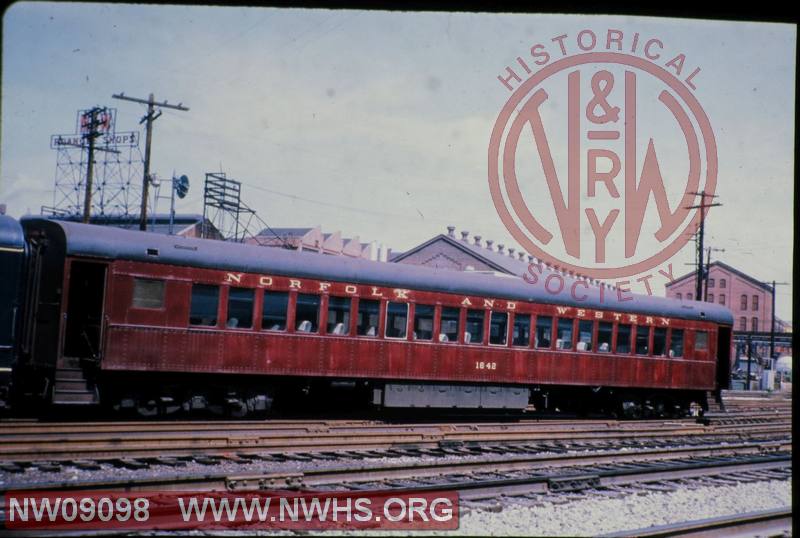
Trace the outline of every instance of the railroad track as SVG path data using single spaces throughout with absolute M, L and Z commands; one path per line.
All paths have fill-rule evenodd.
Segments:
M 753 410 L 791 410 L 792 404 L 792 397 L 781 394 L 775 395 L 770 395 L 762 393 L 754 393 L 750 394 L 744 392 L 733 395 L 729 394 L 723 394 L 723 402 L 726 410 L 735 412 Z
M 47 422 L 28 419 L 0 420 L 0 434 L 35 434 L 39 435 L 65 433 L 116 433 L 170 431 L 214 431 L 222 429 L 265 430 L 296 428 L 311 430 L 324 430 L 337 427 L 420 427 L 424 426 L 439 427 L 443 426 L 464 427 L 485 425 L 489 427 L 508 427 L 537 425 L 542 428 L 570 427 L 576 429 L 591 429 L 602 425 L 633 429 L 650 427 L 666 424 L 691 426 L 704 422 L 702 417 L 676 419 L 624 420 L 608 419 L 520 419 L 512 421 L 455 421 L 451 422 L 433 421 L 396 422 L 376 420 L 263 420 L 195 420 L 147 421 Z M 753 410 L 730 412 L 706 413 L 705 417 L 722 417 L 735 422 L 744 423 L 760 420 L 772 422 L 791 419 L 791 409 L 775 410 Z
M 303 469 L 288 470 L 243 474 L 230 473 L 177 473 L 170 476 L 158 475 L 51 482 L 4 484 L 5 488 L 17 491 L 34 490 L 94 490 L 136 491 L 181 490 L 204 491 L 244 491 L 277 489 L 330 490 L 369 490 L 406 489 L 423 491 L 456 490 L 464 494 L 464 499 L 484 499 L 488 496 L 499 496 L 558 493 L 628 485 L 640 482 L 649 483 L 734 473 L 762 473 L 759 478 L 787 476 L 791 471 L 791 445 L 779 445 L 768 447 L 756 443 L 735 445 L 640 450 L 636 451 L 620 450 L 601 453 L 543 454 L 532 456 L 517 456 L 505 455 L 476 460 L 436 461 L 322 468 L 310 465 Z
M 497 460 L 490 462 L 448 464 L 359 470 L 309 472 L 300 477 L 288 477 L 285 486 L 311 489 L 342 490 L 375 490 L 396 489 L 425 491 L 458 490 L 462 500 L 484 502 L 488 499 L 502 499 L 508 502 L 519 501 L 533 495 L 595 490 L 603 488 L 712 476 L 755 472 L 777 473 L 763 476 L 784 476 L 791 468 L 791 454 L 784 451 L 768 454 L 748 454 L 735 449 L 723 455 L 714 455 L 714 449 L 688 451 L 644 451 L 633 454 L 579 455 L 512 460 Z M 226 478 L 226 488 L 231 491 L 254 489 L 255 485 L 270 487 L 281 484 L 265 482 L 263 477 L 233 477 Z
M 644 537 L 725 538 L 733 536 L 786 536 L 791 534 L 792 528 L 792 509 L 790 507 L 717 517 L 666 525 L 656 526 L 604 535 L 608 538 L 624 537 L 631 536 Z
M 750 412 L 746 413 L 708 413 L 700 419 L 701 423 L 709 425 L 721 425 L 728 424 L 732 425 L 753 424 L 778 423 L 791 421 L 791 413 Z
M 696 446 L 647 446 L 635 437 L 628 445 L 617 443 L 616 450 L 526 454 L 521 446 L 476 444 L 473 448 L 484 446 L 494 449 L 485 452 L 469 450 L 467 445 L 455 443 L 439 445 L 438 451 L 411 447 L 385 452 L 349 450 L 338 454 L 362 459 L 359 465 L 328 453 L 288 454 L 286 459 L 263 453 L 242 454 L 232 457 L 260 463 L 258 472 L 237 472 L 236 465 L 223 471 L 185 471 L 179 459 L 154 458 L 154 463 L 173 468 L 173 473 L 133 473 L 76 479 L 0 484 L 0 490 L 31 491 L 37 490 L 66 491 L 107 490 L 141 492 L 180 490 L 204 491 L 302 490 L 315 491 L 344 491 L 403 490 L 408 492 L 459 491 L 463 513 L 511 505 L 533 506 L 560 498 L 561 502 L 589 496 L 624 495 L 646 492 L 671 491 L 697 485 L 729 485 L 743 482 L 791 479 L 791 440 L 767 442 L 763 441 L 707 444 Z M 378 459 L 388 456 L 452 455 L 456 459 L 434 458 L 388 462 Z M 483 454 L 480 459 L 460 456 Z M 588 433 L 583 425 L 578 434 Z M 319 465 L 329 459 L 328 466 Z M 0 520 L 4 508 L 0 504 Z
M 0 469 L 13 472 L 35 462 L 45 462 L 51 465 L 74 462 L 93 464 L 113 460 L 125 462 L 133 458 L 217 456 L 300 455 L 301 459 L 308 454 L 347 451 L 388 451 L 410 447 L 426 450 L 436 450 L 457 445 L 486 446 L 489 450 L 528 451 L 602 449 L 617 444 L 634 446 L 659 443 L 688 444 L 757 439 L 763 441 L 787 439 L 791 430 L 790 416 L 737 419 L 727 416 L 703 424 L 687 419 L 672 421 L 523 421 L 512 423 L 455 423 L 389 424 L 366 421 L 185 422 L 75 423 L 4 423 L 0 428 Z

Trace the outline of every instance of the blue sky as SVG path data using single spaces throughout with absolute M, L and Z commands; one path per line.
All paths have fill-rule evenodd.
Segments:
M 110 99 L 113 92 L 185 103 L 190 112 L 165 111 L 155 124 L 152 169 L 161 176 L 185 172 L 193 181 L 189 196 L 178 204 L 179 211 L 202 212 L 202 180 L 206 172 L 222 170 L 243 182 L 247 201 L 271 226 L 321 226 L 404 250 L 452 225 L 500 242 L 514 245 L 490 203 L 486 172 L 488 139 L 497 114 L 509 95 L 495 77 L 533 44 L 589 27 L 601 35 L 610 27 L 663 39 L 665 51 L 686 53 L 687 63 L 701 67 L 696 94 L 709 117 L 719 145 L 719 201 L 725 205 L 712 211 L 707 224 L 711 245 L 725 249 L 719 258 L 759 278 L 790 282 L 793 235 L 794 102 L 796 30 L 792 25 L 635 17 L 449 13 L 408 13 L 194 6 L 157 6 L 65 3 L 16 3 L 6 11 L 3 20 L 2 125 L 0 200 L 15 217 L 53 203 L 56 152 L 48 148 L 50 134 L 73 132 L 76 110 L 96 105 L 117 107 L 119 131 L 137 130 L 142 106 Z M 783 286 L 778 294 L 779 316 L 791 318 L 791 287 Z M 672 260 L 678 274 L 686 273 L 693 258 L 691 244 Z

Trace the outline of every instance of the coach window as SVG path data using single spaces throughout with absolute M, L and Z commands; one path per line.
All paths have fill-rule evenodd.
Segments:
M 252 328 L 253 320 L 254 290 L 243 288 L 229 288 L 226 328 Z
M 469 344 L 478 344 L 482 343 L 483 332 L 485 313 L 483 310 L 476 310 L 470 309 L 467 311 L 466 326 L 466 330 L 464 336 L 464 343 Z
M 683 329 L 672 329 L 670 339 L 669 356 L 675 358 L 683 356 L 684 344 L 684 333 Z
M 558 318 L 556 348 L 559 349 L 572 349 L 573 330 L 574 320 L 567 318 Z
M 446 307 L 442 307 L 441 312 L 441 327 L 438 342 L 458 342 L 459 326 L 459 321 L 460 311 L 458 308 Z
M 360 299 L 358 306 L 357 329 L 357 335 L 363 336 L 376 337 L 378 328 L 380 305 L 379 300 Z
M 513 332 L 513 340 L 512 342 L 513 346 L 528 347 L 530 340 L 530 328 L 531 316 L 528 314 L 515 314 Z
M 537 316 L 536 321 L 536 325 L 535 346 L 538 348 L 551 348 L 552 326 L 553 321 L 551 316 Z
M 262 319 L 262 329 L 277 331 L 282 331 L 286 329 L 288 302 L 288 292 L 264 291 Z
M 490 344 L 495 345 L 507 345 L 508 323 L 508 313 L 504 312 L 496 312 L 492 311 L 490 315 Z
M 200 284 L 193 284 L 191 294 L 191 304 L 189 321 L 190 325 L 213 326 L 217 326 L 217 316 L 219 300 L 219 286 Z
M 578 331 L 578 342 L 576 348 L 579 351 L 591 351 L 592 349 L 593 330 L 594 322 L 591 320 L 579 320 Z
M 613 329 L 613 323 L 606 321 L 600 321 L 598 329 L 598 345 L 597 350 L 600 352 L 610 352 L 611 350 Z
M 321 299 L 320 295 L 306 294 L 297 294 L 295 317 L 295 330 L 298 332 L 317 333 L 318 329 L 319 310 Z
M 666 345 L 667 329 L 663 327 L 659 327 L 654 329 L 653 345 L 653 356 L 665 356 L 666 352 Z
M 328 302 L 327 333 L 333 335 L 345 335 L 349 334 L 350 322 L 351 298 L 347 297 L 342 297 L 330 296 Z
M 647 355 L 649 352 L 649 344 L 650 326 L 637 326 L 636 331 L 636 346 L 635 351 L 637 355 Z
M 433 327 L 435 307 L 430 305 L 419 305 L 415 305 L 414 314 L 414 324 L 413 339 L 430 341 L 433 337 Z
M 385 336 L 389 338 L 398 338 L 402 339 L 406 338 L 408 321 L 408 303 L 388 302 L 386 318 L 387 316 L 387 321 L 385 331 Z
M 134 278 L 133 296 L 132 307 L 136 308 L 159 309 L 163 308 L 164 304 L 164 294 L 165 284 L 163 280 L 158 280 L 138 278 Z
M 631 350 L 631 344 L 632 326 L 628 324 L 619 324 L 617 330 L 617 335 L 616 354 L 628 354 Z
M 695 350 L 700 351 L 704 351 L 708 349 L 708 331 L 697 331 L 695 334 Z

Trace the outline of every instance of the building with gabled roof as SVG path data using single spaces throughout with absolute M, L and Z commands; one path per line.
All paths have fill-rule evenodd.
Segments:
M 453 270 L 491 272 L 516 276 L 520 276 L 526 272 L 529 263 L 533 261 L 533 257 L 512 247 L 507 249 L 503 244 L 494 245 L 494 241 L 488 240 L 483 244 L 481 235 L 476 235 L 470 240 L 468 231 L 461 231 L 461 239 L 455 238 L 455 226 L 448 226 L 448 233 L 438 235 L 407 251 L 390 255 L 389 262 L 401 263 Z
M 549 275 L 554 274 L 562 275 L 567 286 L 578 280 L 586 282 L 590 286 L 600 286 L 610 289 L 617 289 L 613 286 L 561 267 L 547 263 L 513 247 L 507 247 L 490 239 L 483 241 L 481 235 L 475 235 L 470 239 L 469 231 L 460 231 L 460 239 L 455 236 L 455 226 L 447 226 L 447 234 L 440 234 L 405 252 L 391 254 L 388 262 L 427 266 L 440 269 L 486 273 L 504 277 L 520 277 L 531 272 L 530 264 L 534 264 L 538 267 L 534 271 Z
M 733 388 L 745 387 L 748 370 L 753 380 L 760 380 L 761 389 L 774 389 L 774 384 L 768 369 L 771 363 L 770 350 L 770 343 L 773 339 L 772 330 L 772 303 L 774 290 L 771 285 L 721 261 L 714 261 L 707 267 L 708 273 L 707 284 L 704 288 L 704 296 L 699 300 L 724 306 L 732 311 L 734 318 L 734 341 L 737 342 L 734 356 L 736 360 L 733 372 Z M 693 271 L 677 278 L 665 286 L 667 297 L 683 301 L 698 301 L 696 295 L 697 273 Z M 791 353 L 791 344 L 787 345 L 784 338 L 776 338 L 774 350 L 776 356 Z M 777 334 L 791 332 L 791 323 L 787 323 L 775 317 L 775 330 Z M 747 352 L 748 342 L 750 346 L 750 361 Z
M 728 307 L 734 314 L 734 330 L 745 332 L 766 332 L 771 330 L 772 318 L 772 288 L 769 284 L 743 272 L 721 261 L 713 261 L 708 268 L 708 280 L 704 298 L 706 302 L 716 303 Z M 665 286 L 667 297 L 685 301 L 697 301 L 696 292 L 696 272 L 690 272 L 674 280 Z M 776 331 L 783 332 L 783 322 L 776 318 Z

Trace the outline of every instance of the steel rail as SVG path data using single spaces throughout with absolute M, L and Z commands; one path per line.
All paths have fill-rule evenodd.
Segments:
M 603 535 L 607 538 L 612 538 L 634 536 L 643 537 L 728 538 L 735 536 L 783 536 L 792 531 L 792 507 L 782 508 L 737 514 L 671 524 L 649 527 L 617 532 Z
M 755 458 L 771 458 L 765 465 L 771 468 L 776 466 L 776 460 L 782 465 L 791 464 L 790 447 L 774 447 L 778 454 L 765 454 L 754 446 L 742 446 L 668 450 L 648 450 L 632 452 L 615 451 L 603 454 L 577 454 L 550 456 L 546 455 L 526 458 L 508 458 L 477 462 L 459 462 L 443 464 L 429 464 L 390 466 L 372 469 L 306 471 L 288 478 L 283 486 L 306 487 L 328 486 L 340 482 L 343 475 L 348 482 L 427 477 L 435 478 L 449 471 L 453 474 L 461 474 L 481 472 L 506 472 L 530 469 L 551 469 L 602 464 L 637 463 L 656 462 L 681 458 L 715 457 L 739 455 L 751 455 Z M 279 486 L 280 482 L 274 482 L 275 475 L 231 476 L 226 478 L 226 490 L 258 489 Z M 503 486 L 530 483 L 530 479 L 516 480 L 512 479 L 483 484 L 477 482 L 461 483 L 464 488 L 475 491 L 487 486 L 492 492 Z M 612 480 L 617 476 L 617 483 L 629 483 L 629 479 L 640 474 L 640 470 L 632 469 L 626 472 L 606 474 L 606 481 Z M 429 489 L 442 489 L 442 485 L 432 485 Z M 645 471 L 654 476 L 652 469 Z M 714 469 L 723 467 L 715 463 Z
M 735 445 L 721 445 L 664 449 L 624 450 L 554 455 L 514 456 L 464 461 L 402 463 L 363 468 L 353 467 L 307 470 L 300 472 L 280 472 L 240 475 L 226 473 L 164 476 L 76 481 L 57 481 L 46 483 L 0 484 L 0 490 L 5 487 L 15 491 L 30 490 L 105 490 L 138 491 L 190 489 L 194 491 L 277 489 L 291 487 L 317 487 L 335 484 L 345 481 L 349 482 L 428 477 L 439 477 L 445 474 L 460 474 L 480 472 L 507 472 L 531 469 L 551 469 L 590 465 L 651 462 L 680 458 L 723 457 L 746 455 L 791 463 L 791 443 L 743 443 Z
M 603 419 L 518 419 L 511 421 L 459 421 L 445 422 L 421 420 L 407 423 L 379 420 L 360 420 L 340 419 L 318 420 L 229 420 L 221 419 L 211 420 L 113 421 L 81 422 L 46 422 L 30 419 L 0 419 L 0 435 L 17 434 L 73 433 L 78 429 L 83 432 L 109 433 L 114 432 L 169 431 L 213 431 L 233 427 L 251 430 L 264 430 L 302 428 L 317 430 L 338 427 L 423 427 L 469 427 L 474 424 L 484 427 L 523 427 L 533 425 L 556 428 L 567 426 L 586 429 L 601 426 L 627 428 L 682 424 L 690 427 L 703 420 L 693 418 L 633 420 Z M 786 410 L 706 413 L 704 419 L 717 418 L 745 421 L 751 419 L 788 420 L 792 417 L 791 408 Z
M 542 427 L 538 425 L 504 425 L 497 427 L 458 425 L 420 426 L 312 427 L 247 431 L 211 431 L 147 432 L 115 433 L 111 435 L 74 433 L 50 434 L 42 436 L 6 434 L 0 436 L 0 461 L 32 462 L 45 460 L 64 461 L 73 459 L 193 455 L 201 452 L 208 454 L 257 449 L 267 453 L 353 449 L 364 450 L 391 447 L 404 444 L 432 447 L 444 442 L 499 442 L 503 443 L 549 441 L 600 442 L 619 439 L 644 441 L 696 436 L 735 439 L 757 435 L 788 435 L 791 431 L 791 422 L 783 424 L 720 425 L 711 426 L 687 425 L 652 427 L 638 429 L 617 427 L 588 430 L 577 427 Z
M 714 475 L 782 469 L 791 466 L 791 455 L 783 459 L 757 462 L 735 462 L 711 465 L 693 462 L 673 465 L 668 468 L 636 468 L 624 470 L 611 470 L 553 477 L 549 476 L 530 478 L 508 478 L 449 484 L 445 486 L 434 484 L 429 486 L 411 487 L 414 491 L 440 491 L 444 489 L 456 489 L 460 491 L 462 500 L 483 499 L 488 497 L 523 495 L 535 493 L 557 493 L 567 491 L 576 491 L 614 486 L 628 486 L 640 483 L 693 478 Z
M 455 421 L 451 422 L 433 421 L 397 422 L 374 420 L 217 420 L 202 421 L 194 420 L 159 421 L 50 422 L 31 421 L 0 421 L 0 435 L 7 433 L 45 433 L 74 432 L 76 428 L 89 432 L 166 431 L 189 430 L 194 431 L 218 430 L 222 427 L 235 427 L 251 430 L 265 430 L 298 428 L 321 429 L 349 427 L 365 428 L 370 427 L 455 427 L 470 428 L 474 426 L 508 428 L 532 426 L 555 428 L 569 426 L 577 428 L 593 428 L 601 426 L 638 428 L 652 426 L 683 424 L 687 426 L 697 426 L 697 420 L 693 418 L 667 419 L 629 421 L 612 419 L 525 419 L 510 421 Z

